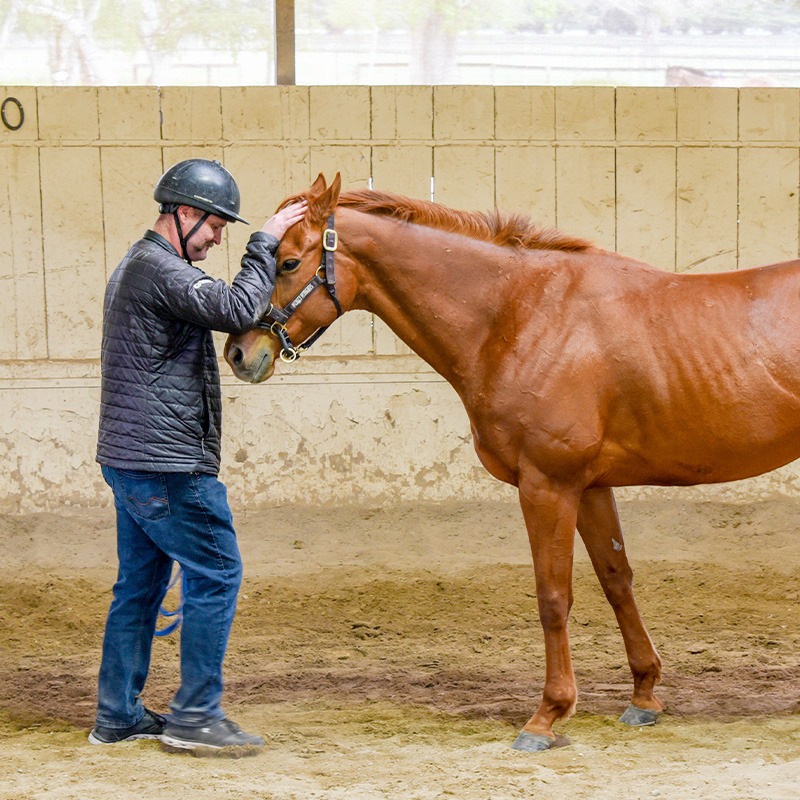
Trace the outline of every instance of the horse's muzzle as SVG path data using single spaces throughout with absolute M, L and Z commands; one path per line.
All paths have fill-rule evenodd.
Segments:
M 263 352 L 260 357 L 248 363 L 244 350 L 238 345 L 232 343 L 226 348 L 225 358 L 237 378 L 248 383 L 259 383 L 271 377 L 274 371 L 274 358 L 269 351 Z

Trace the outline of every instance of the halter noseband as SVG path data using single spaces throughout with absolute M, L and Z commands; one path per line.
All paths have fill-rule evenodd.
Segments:
M 298 346 L 293 345 L 285 326 L 292 316 L 317 287 L 321 286 L 325 287 L 337 311 L 337 318 L 342 315 L 342 309 L 336 293 L 335 252 L 338 246 L 338 235 L 334 227 L 334 214 L 330 213 L 322 238 L 323 254 L 321 264 L 314 275 L 291 302 L 282 308 L 271 304 L 263 318 L 256 327 L 270 332 L 278 338 L 281 344 L 280 359 L 289 364 L 299 358 L 302 350 L 306 350 L 326 331 L 328 326 L 318 328 L 314 333 Z

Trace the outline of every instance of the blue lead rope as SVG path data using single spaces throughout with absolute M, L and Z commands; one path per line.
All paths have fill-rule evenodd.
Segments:
M 167 636 L 176 630 L 181 624 L 183 616 L 183 608 L 186 585 L 186 579 L 182 569 L 179 565 L 167 588 L 165 595 L 176 585 L 179 579 L 181 579 L 181 596 L 177 607 L 171 611 L 161 605 L 159 609 L 159 615 L 168 618 L 175 618 L 167 625 L 161 629 L 157 629 L 154 634 L 157 637 Z

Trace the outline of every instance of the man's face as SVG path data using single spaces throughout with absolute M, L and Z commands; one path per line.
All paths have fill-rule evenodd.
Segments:
M 196 232 L 192 235 L 187 243 L 187 254 L 192 262 L 204 261 L 211 247 L 220 244 L 222 232 L 227 224 L 226 220 L 212 214 L 205 221 Z M 206 212 L 189 207 L 183 207 L 187 212 L 186 220 L 181 220 L 184 226 L 184 230 L 188 232 Z

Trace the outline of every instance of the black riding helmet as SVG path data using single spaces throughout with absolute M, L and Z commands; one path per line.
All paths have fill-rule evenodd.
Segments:
M 231 222 L 237 221 L 247 223 L 239 214 L 240 204 L 240 193 L 234 178 L 219 161 L 196 158 L 179 162 L 166 171 L 156 186 L 153 198 L 163 206 L 170 206 L 161 213 L 169 213 L 173 210 L 171 206 L 188 205 L 218 216 Z
M 239 214 L 240 202 L 240 193 L 233 176 L 217 161 L 197 158 L 179 162 L 166 171 L 155 187 L 154 198 L 160 204 L 159 211 L 163 214 L 172 214 L 182 249 L 183 258 L 191 264 L 187 249 L 187 242 L 206 220 L 212 214 L 231 222 L 239 221 L 248 224 Z M 176 210 L 183 204 L 206 212 L 189 233 L 184 235 Z

